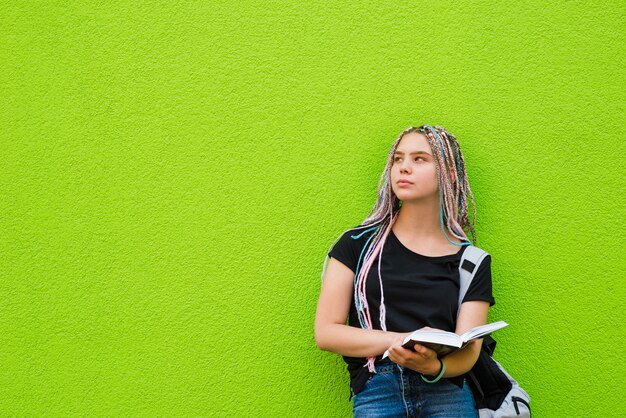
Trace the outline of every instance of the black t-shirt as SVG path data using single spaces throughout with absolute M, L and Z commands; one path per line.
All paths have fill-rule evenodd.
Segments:
M 401 332 L 412 332 L 425 326 L 455 332 L 460 284 L 459 266 L 461 257 L 467 245 L 461 246 L 456 254 L 433 257 L 416 253 L 404 246 L 391 230 L 383 247 L 383 255 L 380 267 L 386 310 L 386 331 Z M 355 272 L 363 249 L 368 240 L 375 231 L 366 232 L 357 239 L 351 238 L 360 234 L 369 228 L 362 227 L 345 231 L 327 255 L 338 260 Z M 476 300 L 488 301 L 491 307 L 496 303 L 492 293 L 491 266 L 491 256 L 487 255 L 481 263 L 462 302 Z M 380 297 L 380 286 L 378 274 L 378 256 L 367 275 L 366 290 L 368 307 L 374 329 L 382 329 L 379 321 Z M 366 365 L 367 358 L 343 356 L 350 375 L 351 394 L 350 398 L 360 392 L 371 374 Z M 353 295 L 348 320 L 350 326 L 361 327 L 355 305 Z M 464 375 L 446 379 L 462 388 Z M 376 357 L 375 364 L 387 363 L 391 361 L 388 357 L 382 361 L 382 354 Z M 364 259 L 360 259 L 359 269 L 362 269 Z

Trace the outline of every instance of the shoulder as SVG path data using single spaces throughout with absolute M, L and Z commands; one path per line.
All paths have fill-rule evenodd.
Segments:
M 481 248 L 470 244 L 461 252 L 461 256 L 459 260 L 460 262 L 462 259 L 461 267 L 471 272 L 473 271 L 478 264 L 479 267 L 479 271 L 482 271 L 490 269 L 491 263 L 491 256 L 488 252 Z
M 463 255 L 464 260 L 461 268 L 465 270 L 465 276 L 461 270 L 461 279 L 470 277 L 473 272 L 473 278 L 470 283 L 467 292 L 464 297 L 463 302 L 475 300 L 478 301 L 485 301 L 489 302 L 489 306 L 493 306 L 495 302 L 492 291 L 491 254 L 482 249 L 472 245 L 465 250 L 470 252 Z
M 377 228 L 376 226 L 370 226 L 357 226 L 349 229 L 343 232 L 339 238 L 341 240 L 346 240 L 360 242 L 365 242 L 376 232 Z
M 466 247 L 461 253 L 462 257 L 466 259 L 470 259 L 477 260 L 485 258 L 490 257 L 490 253 L 483 249 L 474 245 L 470 244 L 465 246 Z
M 332 245 L 333 248 L 340 251 L 360 252 L 370 240 L 372 236 L 376 231 L 376 227 L 368 226 L 357 226 L 342 232 Z
M 377 228 L 358 226 L 344 231 L 335 241 L 327 255 L 340 261 L 354 271 L 356 271 L 361 255 L 369 239 Z

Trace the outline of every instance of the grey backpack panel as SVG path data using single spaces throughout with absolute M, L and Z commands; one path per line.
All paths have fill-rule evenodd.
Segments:
M 486 408 L 479 409 L 479 418 L 503 418 L 516 417 L 531 418 L 530 404 L 530 397 L 496 360 L 492 359 L 493 361 L 504 375 L 508 378 L 512 385 L 512 388 L 505 398 L 501 406 L 496 411 Z

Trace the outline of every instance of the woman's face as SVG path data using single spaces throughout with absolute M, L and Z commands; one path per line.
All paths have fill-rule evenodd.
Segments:
M 434 157 L 426 137 L 422 134 L 417 132 L 414 132 L 404 135 L 398 144 L 393 160 L 394 159 L 390 175 L 391 179 L 392 189 L 398 198 L 404 202 L 414 200 L 422 199 L 427 197 L 438 196 L 438 180 Z M 401 180 L 407 180 L 411 183 L 397 183 Z

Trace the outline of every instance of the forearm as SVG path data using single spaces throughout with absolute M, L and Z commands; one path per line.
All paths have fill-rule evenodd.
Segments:
M 323 350 L 333 352 L 342 355 L 353 357 L 363 357 L 376 356 L 384 353 L 393 343 L 398 338 L 398 334 L 394 332 L 388 332 L 380 330 L 367 330 L 347 325 L 339 324 L 331 324 L 324 327 L 318 339 L 318 347 Z
M 442 357 L 446 369 L 442 377 L 454 377 L 462 375 L 468 372 L 474 365 L 478 358 L 482 344 L 482 339 L 471 341 L 465 348 Z M 440 366 L 437 366 L 437 371 L 440 371 Z

